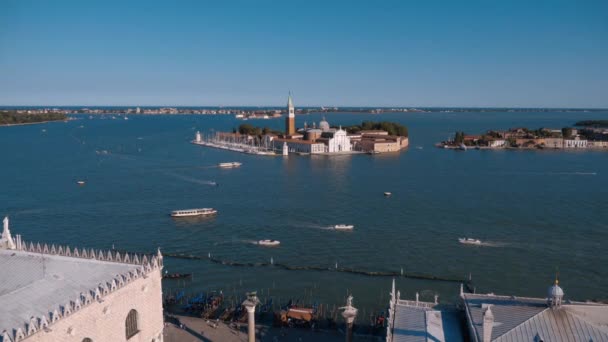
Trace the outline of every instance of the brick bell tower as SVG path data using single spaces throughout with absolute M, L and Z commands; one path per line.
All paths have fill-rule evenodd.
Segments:
M 289 92 L 288 103 L 287 102 L 288 116 L 286 117 L 285 128 L 285 134 L 288 136 L 295 134 L 296 130 L 295 129 L 295 114 L 294 107 L 292 99 L 291 92 Z

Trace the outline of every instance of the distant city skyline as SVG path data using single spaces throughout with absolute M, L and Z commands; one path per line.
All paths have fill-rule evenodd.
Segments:
M 27 1 L 8 0 L 0 2 L 0 106 L 284 106 L 289 89 L 293 92 L 295 106 L 382 107 L 493 107 L 608 108 L 608 43 L 608 1 L 497 2 L 471 1 L 388 1 L 379 3 L 343 1 L 324 2 L 318 1 L 279 3 L 268 1 L 227 1 L 223 2 L 181 1 Z

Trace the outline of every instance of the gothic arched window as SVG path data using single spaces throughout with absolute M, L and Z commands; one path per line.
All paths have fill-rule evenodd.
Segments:
M 81 341 L 84 342 L 93 342 L 93 340 L 92 339 L 87 337 L 88 338 L 85 338 Z
M 132 309 L 128 314 L 125 323 L 126 339 L 128 339 L 135 335 L 139 332 L 138 327 L 138 314 L 136 310 Z

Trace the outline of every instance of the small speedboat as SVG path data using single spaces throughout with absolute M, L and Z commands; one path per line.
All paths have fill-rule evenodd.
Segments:
M 237 168 L 241 166 L 243 164 L 239 162 L 223 162 L 225 163 L 220 163 L 217 165 L 221 168 Z
M 392 195 L 392 193 L 390 192 L 384 192 L 384 196 L 388 197 Z
M 334 229 L 339 230 L 352 230 L 354 227 L 354 225 L 339 224 L 334 226 Z
M 458 241 L 463 244 L 481 245 L 482 242 L 478 239 L 468 238 L 459 238 Z
M 77 181 L 77 184 L 80 185 L 84 185 L 85 183 L 85 181 L 81 180 Z
M 271 240 L 268 239 L 264 240 L 260 240 L 258 241 L 258 245 L 265 246 L 276 246 L 280 245 L 280 241 L 276 240 Z

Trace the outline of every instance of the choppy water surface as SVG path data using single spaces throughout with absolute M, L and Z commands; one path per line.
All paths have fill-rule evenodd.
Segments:
M 397 155 L 317 157 L 261 157 L 210 149 L 189 144 L 195 131 L 230 130 L 242 122 L 227 116 L 131 116 L 129 120 L 80 117 L 70 122 L 0 128 L 0 212 L 11 215 L 13 232 L 22 234 L 25 240 L 103 248 L 116 248 L 137 251 L 154 251 L 158 245 L 166 252 L 206 255 L 241 262 L 273 262 L 302 266 L 348 267 L 376 271 L 403 271 L 462 278 L 471 273 L 479 291 L 543 297 L 557 269 L 567 296 L 578 299 L 607 298 L 608 260 L 608 152 L 505 151 L 445 151 L 432 146 L 460 129 L 471 133 L 510 127 L 564 127 L 580 119 L 606 118 L 607 113 L 408 113 L 375 115 L 355 114 L 327 114 L 330 124 L 354 124 L 366 119 L 398 121 L 410 126 L 410 150 Z M 171 272 L 194 272 L 194 279 L 185 283 L 190 289 L 237 291 L 261 288 L 283 298 L 307 296 L 322 302 L 341 302 L 348 290 L 360 306 L 385 306 L 391 278 L 375 278 L 336 272 L 288 271 L 271 268 L 238 268 L 213 264 L 207 261 L 166 259 L 165 266 Z M 444 300 L 452 300 L 458 292 L 458 284 L 404 279 L 396 280 L 404 298 L 420 290 L 428 300 L 437 291 Z M 171 219 L 170 210 L 212 206 L 221 212 L 211 219 Z M 458 236 L 483 239 L 484 246 L 464 246 L 457 242 Z M 281 247 L 267 248 L 251 243 L 261 239 L 280 239 Z M 226 161 L 244 162 L 240 169 L 220 170 L 214 165 Z M 355 224 L 354 232 L 341 232 L 327 228 L 338 223 Z M 321 120 L 321 115 L 298 116 L 298 125 Z M 262 120 L 250 123 L 280 128 L 283 120 Z M 86 180 L 86 186 L 76 186 L 76 180 Z M 383 191 L 392 191 L 393 197 L 384 198 Z M 179 283 L 166 282 L 167 291 Z

